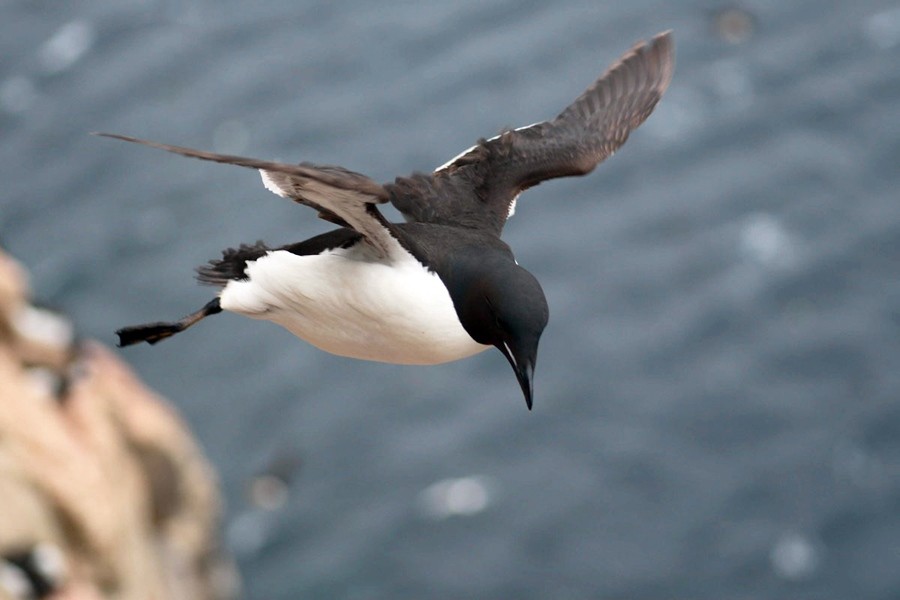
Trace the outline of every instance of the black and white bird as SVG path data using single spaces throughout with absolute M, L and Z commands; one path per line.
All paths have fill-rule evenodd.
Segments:
M 275 322 L 320 349 L 342 356 L 399 364 L 436 364 L 458 360 L 496 346 L 512 367 L 531 410 L 534 371 L 540 337 L 548 321 L 548 305 L 538 280 L 516 262 L 511 248 L 499 238 L 521 192 L 551 178 L 587 174 L 624 144 L 630 133 L 649 116 L 670 83 L 675 62 L 671 32 L 665 32 L 635 45 L 554 119 L 511 130 L 481 141 L 430 173 L 418 173 L 384 184 L 343 168 L 302 163 L 295 165 L 206 152 L 113 134 L 99 134 L 205 160 L 258 169 L 267 190 L 317 210 L 320 217 L 340 227 L 304 241 L 272 249 L 260 243 L 223 251 L 223 257 L 197 269 L 200 282 L 222 286 L 217 296 L 198 311 L 174 322 L 157 322 L 118 330 L 120 346 L 163 340 L 222 310 Z M 403 223 L 389 223 L 376 206 L 390 202 L 407 220 Z

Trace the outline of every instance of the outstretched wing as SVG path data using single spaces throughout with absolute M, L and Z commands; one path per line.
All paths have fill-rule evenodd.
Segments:
M 317 210 L 321 218 L 358 231 L 384 257 L 390 256 L 397 243 L 392 234 L 390 225 L 375 206 L 388 201 L 388 193 L 382 185 L 361 174 L 353 172 L 338 166 L 322 166 L 305 163 L 295 165 L 231 155 L 220 154 L 154 142 L 118 134 L 96 133 L 98 135 L 141 144 L 189 157 L 252 168 L 259 169 L 266 188 L 282 197 L 288 198 Z
M 485 140 L 438 168 L 433 175 L 436 186 L 444 177 L 468 179 L 474 183 L 476 195 L 486 206 L 499 231 L 510 213 L 514 201 L 522 191 L 547 179 L 587 174 L 624 144 L 632 130 L 638 127 L 651 113 L 670 83 L 674 67 L 674 44 L 670 31 L 655 36 L 650 42 L 639 42 L 621 57 L 568 107 L 552 120 L 504 132 L 498 136 Z

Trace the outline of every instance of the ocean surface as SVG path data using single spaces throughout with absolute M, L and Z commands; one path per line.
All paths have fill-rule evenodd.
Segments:
M 244 597 L 254 600 L 301 598 L 698 599 L 891 599 L 900 597 L 900 4 L 896 1 L 593 2 L 475 1 L 419 3 L 175 0 L 5 1 L 0 5 L 0 243 L 30 269 L 37 298 L 72 315 L 82 335 L 114 344 L 113 330 L 127 324 L 177 318 L 204 305 L 213 292 L 194 283 L 192 269 L 239 242 L 289 243 L 328 229 L 313 213 L 266 192 L 253 171 L 195 161 L 87 134 L 98 129 L 262 158 L 340 164 L 382 180 L 434 168 L 484 136 L 554 116 L 636 40 L 673 28 L 679 54 L 674 82 L 656 111 L 620 152 L 588 177 L 550 182 L 524 194 L 504 234 L 521 263 L 541 280 L 552 308 L 536 372 L 534 412 L 527 412 L 514 376 L 498 351 L 437 367 L 404 367 L 360 362 L 324 354 L 271 324 L 220 315 L 163 344 L 119 350 L 148 383 L 176 403 L 219 470 L 229 509 L 222 530 L 242 572 Z

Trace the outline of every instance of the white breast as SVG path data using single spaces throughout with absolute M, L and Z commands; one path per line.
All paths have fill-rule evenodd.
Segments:
M 349 249 L 337 249 L 313 256 L 300 256 L 284 251 L 274 251 L 247 265 L 248 281 L 230 281 L 220 295 L 222 308 L 229 311 L 278 323 L 302 339 L 327 352 L 359 359 L 402 364 L 436 364 L 461 359 L 490 348 L 473 341 L 460 324 L 448 292 L 438 276 L 430 272 L 409 254 L 391 262 L 374 260 L 367 256 L 365 246 L 361 244 Z

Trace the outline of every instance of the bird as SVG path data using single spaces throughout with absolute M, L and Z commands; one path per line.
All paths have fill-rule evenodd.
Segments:
M 674 43 L 671 31 L 666 31 L 634 45 L 555 118 L 484 138 L 430 173 L 417 172 L 384 184 L 340 166 L 286 163 L 208 152 L 111 133 L 94 134 L 144 145 L 189 157 L 259 170 L 265 189 L 312 209 L 337 228 L 303 241 L 273 248 L 261 242 L 223 250 L 222 257 L 196 269 L 199 282 L 220 287 L 217 295 L 200 309 L 176 321 L 150 323 L 118 329 L 120 347 L 145 342 L 154 344 L 185 330 L 207 317 L 225 311 L 274 322 L 317 348 L 340 356 L 396 364 L 429 365 L 459 360 L 496 347 L 511 365 L 530 411 L 533 405 L 533 382 L 539 342 L 549 319 L 548 303 L 537 278 L 516 262 L 512 249 L 500 238 L 506 221 L 514 213 L 520 193 L 548 179 L 586 175 L 623 145 L 631 132 L 647 119 L 670 84 L 674 68 Z M 404 222 L 389 222 L 377 207 L 388 202 L 402 214 Z

